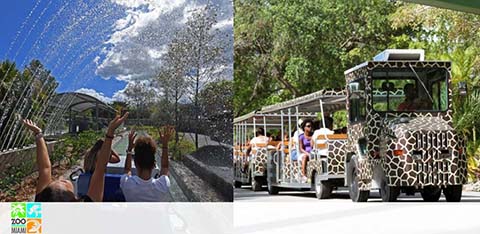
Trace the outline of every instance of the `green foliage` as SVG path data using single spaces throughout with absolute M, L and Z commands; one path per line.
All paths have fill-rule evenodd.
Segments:
M 174 160 L 180 160 L 183 155 L 191 153 L 195 151 L 195 145 L 190 141 L 186 139 L 182 138 L 176 143 L 174 138 L 172 137 L 169 142 L 168 146 L 169 150 L 169 152 L 172 156 Z M 144 131 L 150 136 L 157 141 L 158 141 L 159 137 L 158 128 L 153 126 L 140 126 L 135 128 L 138 131 Z
M 470 169 L 476 167 L 480 158 L 480 148 L 476 136 L 480 134 L 479 109 L 480 98 L 478 91 L 480 87 L 480 16 L 478 15 L 401 2 L 393 3 L 381 0 L 337 1 L 315 0 L 299 1 L 257 0 L 252 1 L 240 0 L 234 2 L 235 12 L 234 25 L 235 29 L 234 116 L 239 116 L 260 108 L 265 105 L 273 104 L 322 89 L 344 87 L 343 71 L 370 58 L 386 48 L 406 48 L 425 49 L 427 60 L 452 60 L 452 83 L 454 90 L 459 82 L 466 82 L 470 95 L 465 101 L 454 91 L 454 126 L 467 140 L 467 155 Z M 335 113 L 335 123 L 346 123 L 346 113 Z
M 37 60 L 32 60 L 28 66 L 21 71 L 16 68 L 15 64 L 8 61 L 0 62 L 0 69 L 0 134 L 0 147 L 7 149 L 23 146 L 24 142 L 28 143 L 32 141 L 31 135 L 20 123 L 20 118 L 31 119 L 42 127 L 44 127 L 44 116 L 42 116 L 44 108 L 50 99 L 52 94 L 58 85 L 55 79 L 45 67 Z
M 399 45 L 403 44 L 401 36 L 413 30 L 407 26 L 397 29 L 391 26 L 388 16 L 396 10 L 397 4 L 382 0 L 338 1 L 316 0 L 298 1 L 259 0 L 253 1 L 240 0 L 234 2 L 236 15 L 234 21 L 235 32 L 234 109 L 234 115 L 238 116 L 260 108 L 262 106 L 290 99 L 322 89 L 344 87 L 344 71 L 353 66 L 373 57 L 377 53 L 385 49 L 394 42 Z
M 76 136 L 65 136 L 59 140 L 60 142 L 56 144 L 53 152 L 49 154 L 52 165 L 64 162 L 66 167 L 71 167 L 77 164 L 78 160 L 80 160 L 88 149 L 103 135 L 103 132 L 89 131 L 85 131 Z M 0 191 L 5 191 L 9 196 L 13 196 L 16 192 L 12 188 L 23 181 L 25 177 L 29 175 L 36 170 L 36 160 L 26 160 L 18 165 L 10 167 L 5 171 L 0 173 Z
M 205 135 L 209 135 L 213 140 L 231 144 L 232 139 L 233 103 L 233 82 L 228 80 L 221 80 L 223 81 L 213 82 L 206 85 L 199 95 L 199 102 L 201 109 L 201 113 L 202 119 L 200 127 Z
M 174 138 L 169 142 L 169 150 L 174 160 L 181 160 L 181 157 L 187 154 L 189 154 L 195 151 L 195 145 L 190 141 L 186 139 L 180 139 L 176 145 Z

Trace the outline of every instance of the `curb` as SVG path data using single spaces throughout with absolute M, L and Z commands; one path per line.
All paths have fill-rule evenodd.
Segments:
M 225 202 L 233 202 L 233 192 L 232 183 L 227 180 L 219 175 L 211 171 L 208 166 L 196 159 L 190 155 L 184 155 L 182 158 L 182 162 L 191 170 L 198 176 L 212 186 L 215 190 L 215 192 L 223 198 Z
M 183 180 L 178 174 L 175 170 L 176 166 L 177 168 L 178 163 L 172 160 L 169 160 L 169 164 L 171 164 L 171 166 L 169 168 L 170 173 L 177 183 L 180 188 L 183 192 L 187 198 L 189 202 L 200 202 L 200 200 L 191 189 L 189 189 L 185 182 Z

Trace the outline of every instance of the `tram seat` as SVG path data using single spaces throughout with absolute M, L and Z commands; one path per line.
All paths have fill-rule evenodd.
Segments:
M 275 147 L 282 141 L 270 141 L 270 143 L 269 141 L 267 145 L 274 146 Z
M 317 138 L 317 140 L 327 140 L 325 139 L 331 140 L 347 140 L 348 138 L 347 134 L 330 134 L 326 135 L 326 138 L 325 137 L 325 135 L 319 135 Z
M 122 191 L 120 187 L 120 182 L 121 174 L 105 174 L 104 194 L 103 201 L 106 202 L 125 202 L 125 198 Z M 90 173 L 83 173 L 78 177 L 77 186 L 77 195 L 80 197 L 84 196 L 87 194 L 90 181 L 92 174 Z

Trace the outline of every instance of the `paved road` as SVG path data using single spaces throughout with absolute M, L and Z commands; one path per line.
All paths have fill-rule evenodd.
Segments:
M 339 203 L 352 202 L 349 197 L 347 187 L 339 191 L 334 191 L 334 193 L 330 199 L 322 200 L 318 200 L 313 192 L 307 191 L 282 191 L 277 195 L 268 195 L 265 185 L 262 191 L 256 192 L 252 191 L 249 186 L 244 186 L 240 189 L 234 189 L 234 198 L 235 202 L 309 202 L 313 201 L 318 202 L 334 202 Z M 469 192 L 463 191 L 462 202 L 480 202 L 480 192 Z M 403 193 L 398 200 L 400 202 L 424 202 L 418 192 L 415 196 L 407 196 Z M 368 201 L 371 202 L 382 202 L 378 192 L 372 192 Z M 443 194 L 439 202 L 446 202 Z
M 126 156 L 126 150 L 128 146 L 128 133 L 124 133 L 119 141 L 115 143 L 116 144 L 112 147 L 120 156 L 120 162 L 115 164 L 108 163 L 108 167 L 115 167 L 116 169 L 123 170 L 125 164 Z M 184 202 L 188 201 L 185 195 L 178 185 L 173 176 L 169 176 L 171 184 L 170 191 L 170 201 L 177 202 Z M 162 166 L 160 164 L 161 160 L 160 155 L 161 154 L 160 150 L 157 150 L 156 161 L 158 169 Z M 132 168 L 136 167 L 135 166 L 132 160 Z M 140 131 L 137 135 L 143 135 Z

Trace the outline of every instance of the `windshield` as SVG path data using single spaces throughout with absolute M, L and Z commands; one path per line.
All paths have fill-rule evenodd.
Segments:
M 447 71 L 442 68 L 417 68 L 413 69 L 409 68 L 380 68 L 372 71 L 373 85 L 372 89 L 373 97 L 373 109 L 378 112 L 401 112 L 424 111 L 447 111 L 448 102 Z

